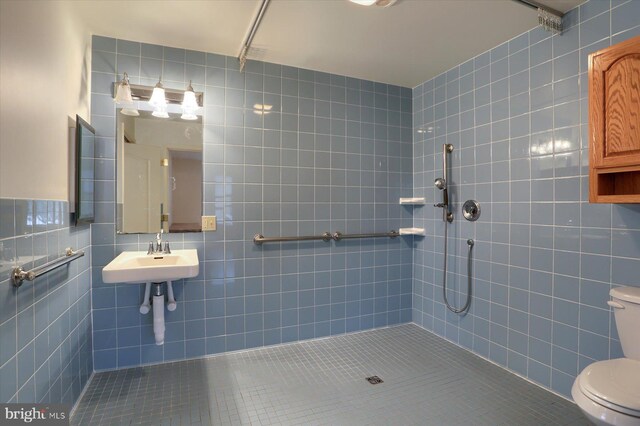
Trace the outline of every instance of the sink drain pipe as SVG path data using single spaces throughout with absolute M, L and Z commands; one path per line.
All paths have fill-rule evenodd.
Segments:
M 164 309 L 165 297 L 163 292 L 162 283 L 153 283 L 154 288 L 153 291 L 153 326 L 156 345 L 163 345 L 165 336 L 165 328 Z
M 163 282 L 157 283 L 146 282 L 145 289 L 142 305 L 141 303 L 139 310 L 141 314 L 147 314 L 151 309 L 150 301 L 151 291 L 151 283 L 154 287 L 153 302 L 153 326 L 156 344 L 159 345 L 163 345 L 165 332 L 164 305 L 165 299 L 162 286 Z M 168 300 L 167 307 L 168 311 L 175 311 L 177 304 L 175 299 L 171 280 L 167 282 L 167 296 Z

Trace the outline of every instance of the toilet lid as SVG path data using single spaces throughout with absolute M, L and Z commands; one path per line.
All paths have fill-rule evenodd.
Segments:
M 610 290 L 610 296 L 617 299 L 636 304 L 640 304 L 640 287 L 615 287 Z
M 640 361 L 624 358 L 598 362 L 589 365 L 580 375 L 580 384 L 585 394 L 593 399 L 610 408 L 640 417 Z

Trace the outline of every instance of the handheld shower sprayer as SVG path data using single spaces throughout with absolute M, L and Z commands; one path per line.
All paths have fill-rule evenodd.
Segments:
M 443 208 L 443 221 L 449 222 L 453 222 L 453 213 L 450 212 L 448 204 L 449 204 L 447 184 L 447 163 L 447 154 L 452 152 L 454 148 L 452 144 L 443 144 L 443 177 L 435 179 L 434 186 L 443 192 L 443 201 L 440 203 L 434 204 L 435 207 Z
M 457 308 L 449 303 L 447 292 L 447 275 L 448 257 L 447 253 L 448 239 L 448 223 L 453 222 L 453 214 L 449 209 L 449 204 L 447 184 L 448 160 L 448 154 L 452 152 L 454 148 L 452 144 L 444 144 L 442 156 L 443 168 L 443 177 L 435 179 L 435 187 L 442 191 L 443 198 L 441 202 L 433 205 L 437 207 L 442 208 L 444 225 L 444 245 L 443 250 L 444 254 L 443 277 L 443 297 L 446 307 L 451 311 L 458 314 L 466 313 L 471 303 L 471 248 L 473 247 L 474 241 L 470 239 L 466 241 L 469 247 L 468 262 L 468 290 L 465 305 L 461 308 Z

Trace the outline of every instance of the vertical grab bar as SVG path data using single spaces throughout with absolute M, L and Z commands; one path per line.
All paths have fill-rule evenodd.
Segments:
M 448 197 L 448 189 L 447 187 L 449 183 L 448 175 L 447 158 L 447 153 L 453 151 L 453 146 L 449 144 L 443 144 L 442 157 L 443 175 L 444 183 L 445 181 L 445 186 L 443 190 L 443 220 L 445 221 L 447 220 L 446 215 L 448 211 L 448 206 L 449 202 Z
M 435 207 L 443 208 L 443 221 L 451 223 L 453 220 L 453 214 L 450 210 L 449 206 L 448 187 L 448 167 L 447 154 L 453 152 L 454 148 L 453 144 L 443 143 L 442 161 L 443 177 L 435 179 L 435 187 L 443 191 L 443 198 L 441 203 L 434 204 Z

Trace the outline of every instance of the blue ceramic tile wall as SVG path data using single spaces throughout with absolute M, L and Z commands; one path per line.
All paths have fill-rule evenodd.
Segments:
M 93 371 L 91 319 L 90 232 L 88 227 L 68 227 L 68 203 L 60 201 L 3 199 L 0 205 L 0 402 L 18 402 L 75 403 Z M 86 255 L 64 266 L 30 281 L 25 281 L 17 289 L 9 278 L 11 270 L 17 265 L 27 270 L 61 256 L 67 247 L 85 250 Z
M 350 233 L 379 232 L 411 225 L 411 210 L 398 205 L 398 198 L 412 192 L 411 89 L 267 63 L 250 61 L 242 74 L 236 58 L 94 36 L 92 52 L 92 123 L 98 133 L 97 223 L 92 226 L 94 343 L 95 369 L 101 370 L 196 357 L 203 355 L 324 336 L 411 321 L 412 265 L 412 237 L 334 242 L 253 245 L 252 238 L 257 232 L 268 236 L 317 234 L 337 230 Z M 111 95 L 113 81 L 125 70 L 133 83 L 154 85 L 162 71 L 165 87 L 184 89 L 190 79 L 196 91 L 204 91 L 204 214 L 218 216 L 218 232 L 168 235 L 173 249 L 198 248 L 201 268 L 199 277 L 175 284 L 179 309 L 166 313 L 166 342 L 162 347 L 154 344 L 151 316 L 138 314 L 142 286 L 102 284 L 101 268 L 123 250 L 146 250 L 151 235 L 115 235 L 115 110 Z M 272 113 L 262 116 L 254 113 L 253 104 L 273 104 Z
M 640 286 L 640 207 L 633 205 L 588 204 L 588 109 L 587 56 L 592 52 L 640 34 L 640 1 L 614 1 L 592 0 L 569 12 L 564 18 L 565 32 L 560 36 L 535 28 L 413 88 L 414 152 L 414 194 L 427 196 L 428 204 L 441 198 L 432 181 L 442 173 L 442 143 L 452 143 L 450 186 L 456 220 L 449 227 L 449 280 L 451 299 L 460 307 L 466 292 L 467 237 L 477 240 L 473 252 L 473 301 L 469 315 L 460 316 L 447 312 L 442 299 L 443 227 L 440 211 L 427 206 L 415 212 L 414 223 L 433 232 L 416 246 L 414 272 L 413 321 L 434 332 L 548 388 L 567 396 L 576 375 L 590 362 L 622 356 L 613 318 L 606 304 L 610 287 L 624 285 Z M 481 205 L 481 218 L 474 223 L 463 220 L 460 206 L 466 199 L 477 199 Z

